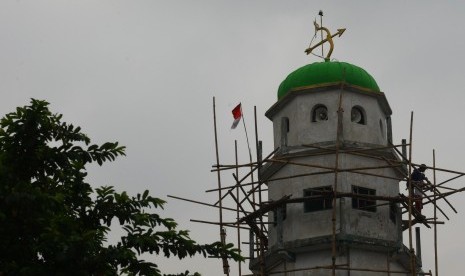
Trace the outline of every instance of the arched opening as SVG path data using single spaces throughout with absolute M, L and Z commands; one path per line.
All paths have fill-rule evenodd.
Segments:
M 317 104 L 319 105 L 315 105 L 312 110 L 312 116 L 311 121 L 314 122 L 327 121 L 328 119 L 328 111 L 326 106 L 321 104 Z
M 365 111 L 362 107 L 358 106 L 353 106 L 351 112 L 351 122 L 353 122 L 359 124 L 366 125 L 366 116 Z
M 379 124 L 382 137 L 385 138 L 385 135 L 384 126 L 381 118 L 379 121 Z

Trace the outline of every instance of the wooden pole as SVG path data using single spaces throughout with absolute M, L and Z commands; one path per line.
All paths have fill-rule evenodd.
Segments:
M 409 144 L 409 167 L 408 186 L 409 190 L 408 203 L 408 210 L 409 240 L 410 262 L 410 266 L 412 275 L 416 275 L 416 265 L 415 252 L 413 248 L 412 227 L 412 207 L 413 203 L 412 200 L 413 194 L 411 177 L 412 169 L 412 145 L 413 123 L 413 110 L 411 113 L 410 127 Z
M 434 244 L 435 264 L 435 276 L 438 276 L 438 254 L 437 249 L 438 251 L 437 244 L 437 201 L 437 196 L 438 190 L 434 189 L 434 237 Z M 433 168 L 437 167 L 436 166 L 435 150 L 433 148 Z M 433 169 L 433 182 L 436 187 L 436 171 L 437 170 Z
M 184 201 L 193 203 L 198 204 L 215 208 L 219 208 L 219 206 L 202 202 L 189 199 L 179 197 L 170 195 L 167 195 L 167 197 L 176 199 Z M 223 210 L 236 211 L 236 209 L 226 207 L 222 206 L 222 208 Z M 248 214 L 247 212 L 246 214 Z
M 220 223 L 219 221 L 220 231 L 220 239 L 223 244 L 225 244 L 225 231 L 223 225 L 222 201 L 221 198 L 222 198 L 221 185 L 221 173 L 219 170 L 217 173 L 218 190 L 219 200 L 219 217 Z M 213 106 L 214 128 L 215 145 L 216 155 L 216 165 L 220 164 L 219 157 L 218 140 L 217 133 L 216 112 L 216 106 L 215 97 L 213 97 Z M 223 273 L 229 276 L 229 267 L 228 262 L 226 257 L 222 257 L 223 263 Z
M 337 192 L 338 178 L 339 156 L 339 150 L 341 142 L 342 128 L 342 117 L 343 113 L 342 106 L 342 95 L 343 91 L 341 86 L 341 91 L 339 97 L 339 105 L 337 113 L 338 117 L 337 122 L 337 135 L 336 140 L 335 163 L 335 167 L 336 169 L 334 175 L 333 193 L 332 208 L 332 275 L 335 276 L 336 274 L 336 256 L 337 252 L 336 235 L 336 227 L 337 217 L 336 219 L 337 211 L 336 205 L 337 203 L 337 196 L 336 198 Z
M 255 134 L 256 154 L 257 166 L 258 198 L 258 205 L 261 206 L 262 202 L 262 191 L 261 186 L 260 171 L 261 167 L 260 160 L 261 159 L 260 155 L 260 151 L 258 137 L 257 114 L 256 106 L 254 106 L 254 120 Z M 260 251 L 259 249 L 260 257 L 260 264 L 261 276 L 265 276 L 265 264 L 264 255 L 265 253 L 264 242 L 261 238 L 260 241 Z M 265 226 L 263 223 L 261 215 L 259 218 L 261 231 L 264 232 L 265 230 Z M 253 186 L 252 185 L 252 190 L 255 190 Z M 251 162 L 252 164 L 252 159 Z
M 235 162 L 236 166 L 235 171 L 237 176 L 239 172 L 238 161 L 238 147 L 237 140 L 235 140 Z M 240 228 L 240 224 L 237 224 L 237 244 L 239 252 L 241 252 L 241 240 L 240 233 L 241 229 Z M 239 276 L 243 275 L 242 274 L 241 266 L 242 262 L 238 262 L 238 270 Z M 239 206 L 240 205 L 236 204 L 236 219 L 239 220 Z M 236 190 L 236 196 L 239 200 L 239 187 L 237 187 Z

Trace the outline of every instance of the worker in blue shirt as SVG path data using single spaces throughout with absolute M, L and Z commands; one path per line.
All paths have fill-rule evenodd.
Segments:
M 415 208 L 421 215 L 421 210 L 423 209 L 422 198 L 423 193 L 422 192 L 423 188 L 427 183 L 428 180 L 424 173 L 428 167 L 424 164 L 420 164 L 419 168 L 414 168 L 414 169 L 411 175 L 411 179 L 413 186 L 413 194 L 415 206 Z

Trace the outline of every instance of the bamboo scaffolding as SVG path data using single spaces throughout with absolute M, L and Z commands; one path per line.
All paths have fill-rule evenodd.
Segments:
M 396 167 L 400 165 L 389 165 L 387 166 L 380 166 L 366 167 L 352 168 L 348 169 L 338 170 L 340 172 L 350 172 L 356 170 L 376 169 L 383 168 L 392 167 Z M 304 163 L 292 162 L 291 164 L 299 165 L 304 166 L 321 168 L 330 169 L 332 169 L 334 173 L 336 170 L 335 168 L 319 166 L 319 165 L 306 164 Z M 383 175 L 375 174 L 372 176 L 383 177 Z M 280 179 L 270 179 L 266 181 L 271 181 L 278 180 Z M 247 193 L 250 194 L 255 191 L 253 190 L 252 190 Z M 449 188 L 450 189 L 456 191 L 460 191 L 455 189 Z M 276 161 L 280 162 L 282 161 L 276 160 L 270 160 L 272 161 Z M 315 172 L 319 174 L 326 172 Z M 296 177 L 294 176 L 289 176 L 291 177 L 287 177 L 285 178 Z M 400 180 L 399 178 L 395 178 L 396 180 Z M 230 187 L 224 187 L 224 189 L 228 188 Z M 432 202 L 431 201 L 431 200 L 427 202 L 428 203 Z M 286 161 L 286 163 L 291 163 L 287 161 Z M 425 197 L 429 198 L 429 195 Z M 245 185 L 246 185 L 250 183 L 246 183 Z M 333 172 L 329 172 L 327 173 L 331 173 Z M 212 191 L 214 190 L 210 190 L 208 191 Z M 301 176 L 303 175 L 298 175 Z M 257 183 L 259 182 L 254 182 Z M 434 186 L 436 185 L 431 185 Z M 235 186 L 230 186 L 233 187 Z
M 330 155 L 335 153 L 335 149 L 324 148 L 315 146 L 312 146 L 318 149 L 324 149 L 327 151 L 323 153 L 311 154 L 312 153 L 294 155 L 288 156 L 276 156 L 272 158 L 270 157 L 278 151 L 279 151 L 279 148 L 276 149 L 265 158 L 262 162 L 263 163 L 274 161 L 279 162 L 283 162 L 283 160 L 292 159 L 299 157 L 306 157 L 320 155 Z M 360 152 L 371 151 L 376 151 L 372 149 L 367 149 L 362 149 L 340 150 L 340 154 L 351 154 L 358 155 L 366 157 L 370 157 L 376 159 L 398 163 L 400 167 L 405 162 L 394 159 L 388 159 L 380 157 L 376 155 L 360 154 Z M 456 171 L 442 168 L 435 168 L 430 166 L 426 166 L 428 169 L 442 172 L 458 174 L 458 175 L 446 181 L 440 183 L 436 186 L 441 186 L 442 184 L 463 176 L 465 176 L 465 172 Z M 389 146 L 376 148 L 373 149 L 396 149 L 396 152 L 402 157 L 404 157 L 401 152 L 395 148 L 403 145 L 393 145 Z M 235 165 L 212 165 L 212 167 L 224 167 L 229 170 L 231 169 L 235 169 Z M 252 164 L 257 166 L 258 162 L 254 162 L 252 163 L 248 163 L 237 165 L 240 167 L 248 167 Z M 412 166 L 417 167 L 422 164 L 412 162 Z M 210 172 L 215 172 L 218 170 L 214 169 Z M 214 190 L 206 190 L 209 191 L 216 191 Z M 405 157 L 407 161 L 409 159 Z M 310 145 L 307 146 L 310 147 Z
M 167 197 L 184 201 L 193 203 L 210 207 L 216 208 L 220 208 L 221 207 L 211 204 L 210 204 L 203 202 L 192 200 L 175 196 L 169 195 L 167 195 Z M 225 210 L 232 211 L 236 211 L 236 209 L 231 208 L 223 206 L 222 205 L 222 209 Z M 247 211 L 246 213 L 248 213 Z
M 235 229 L 239 227 L 241 229 L 245 230 L 249 230 L 251 229 L 247 227 L 239 226 L 238 227 L 237 222 L 225 222 L 221 223 L 221 224 L 224 227 L 236 228 Z M 216 225 L 220 225 L 220 224 L 219 222 L 209 221 L 202 220 L 190 219 L 191 222 L 193 222 L 207 224 Z
M 211 169 L 210 172 L 224 171 L 229 170 L 235 170 L 238 168 L 244 168 L 244 167 L 248 168 L 252 165 L 257 165 L 257 162 L 252 162 L 248 163 L 235 165 L 225 165 L 227 164 L 221 165 L 212 165 L 212 168 L 215 168 L 213 169 Z
M 305 153 L 293 154 L 289 156 L 281 156 L 281 155 L 271 158 L 271 156 L 278 152 L 280 148 L 275 149 L 274 151 L 265 158 L 263 162 L 268 162 L 270 159 L 283 160 L 293 159 L 301 157 L 306 157 L 324 155 L 330 155 L 334 154 L 335 149 L 331 148 L 325 148 L 313 145 L 306 145 L 307 147 L 311 147 L 324 150 L 324 152 L 318 152 L 314 153 L 310 152 Z M 341 149 L 339 153 L 351 154 L 359 152 L 371 151 L 374 152 L 379 151 L 383 149 L 389 149 L 403 145 L 393 145 L 391 146 L 382 147 L 374 148 L 366 148 L 345 150 Z M 213 168 L 220 167 L 225 167 L 222 169 L 234 169 L 236 165 L 228 165 L 212 165 Z M 258 162 L 253 162 L 251 163 L 247 163 L 239 165 L 239 167 L 247 167 L 252 164 L 257 166 Z M 365 156 L 376 157 L 375 155 L 363 155 Z M 396 162 L 402 163 L 395 159 L 390 160 Z M 211 172 L 214 172 L 218 169 L 212 169 Z M 461 173 L 460 171 L 456 173 Z
M 254 275 L 268 275 L 318 269 L 329 269 L 333 276 L 340 270 L 348 271 L 380 272 L 390 275 L 410 273 L 414 275 L 432 275 L 431 271 L 423 273 L 418 266 L 413 243 L 412 226 L 420 222 L 427 227 L 434 226 L 435 265 L 435 276 L 439 271 L 437 251 L 437 224 L 445 224 L 437 219 L 438 210 L 446 219 L 450 219 L 438 204 L 442 199 L 454 212 L 458 212 L 447 199 L 450 195 L 465 191 L 465 187 L 461 188 L 446 187 L 445 184 L 463 177 L 465 173 L 436 167 L 435 153 L 433 149 L 433 164 L 427 168 L 432 170 L 434 175 L 433 183 L 428 181 L 428 186 L 423 192 L 424 205 L 433 204 L 434 213 L 432 218 L 424 218 L 413 206 L 413 185 L 411 179 L 412 170 L 420 165 L 412 161 L 413 135 L 413 112 L 411 112 L 409 142 L 398 145 L 391 144 L 383 146 L 344 143 L 341 136 L 343 128 L 342 121 L 342 111 L 343 87 L 341 87 L 337 120 L 336 140 L 330 144 L 307 144 L 296 147 L 300 152 L 290 154 L 278 147 L 262 159 L 261 142 L 258 138 L 256 107 L 254 109 L 256 160 L 252 160 L 251 153 L 249 162 L 240 164 L 238 155 L 237 142 L 235 140 L 235 164 L 220 164 L 216 124 L 215 98 L 213 98 L 213 109 L 216 156 L 216 162 L 210 171 L 217 174 L 218 187 L 205 192 L 218 192 L 218 200 L 213 204 L 172 196 L 167 197 L 219 209 L 219 221 L 190 220 L 194 222 L 220 226 L 220 237 L 222 242 L 226 241 L 225 228 L 231 228 L 237 231 L 237 244 L 247 244 L 251 245 L 251 258 L 256 261 L 258 269 Z M 337 264 L 338 248 L 336 232 L 338 211 L 337 204 L 339 198 L 355 198 L 376 202 L 368 207 L 384 206 L 393 203 L 400 203 L 400 214 L 407 212 L 407 220 L 399 221 L 401 227 L 409 231 L 408 254 L 410 261 L 409 271 L 401 271 L 391 270 L 389 251 L 387 255 L 386 270 L 349 266 L 350 258 L 347 264 Z M 276 222 L 265 221 L 269 213 L 280 210 L 289 204 L 295 204 L 322 199 L 332 199 L 331 222 L 331 264 L 324 266 L 316 266 L 308 268 L 288 269 L 286 260 L 276 263 L 272 267 L 282 264 L 285 270 L 267 272 L 272 266 L 265 267 L 265 258 L 268 248 L 268 227 Z M 264 200 L 264 193 L 269 182 L 326 174 L 334 174 L 333 190 L 326 192 L 319 190 L 319 194 L 305 197 L 293 197 L 289 195 L 277 200 Z M 341 173 L 366 175 L 378 178 L 384 178 L 407 183 L 408 195 L 388 196 L 365 195 L 338 191 L 338 178 Z M 341 167 L 338 160 L 342 154 L 371 158 L 379 165 L 355 167 Z M 277 177 L 273 174 L 262 175 L 262 169 L 270 167 L 279 169 L 283 166 L 298 166 L 309 168 L 311 172 Z M 315 156 L 334 156 L 334 167 L 308 163 L 296 159 Z M 234 185 L 222 185 L 221 173 L 233 170 Z M 241 242 L 241 231 L 251 231 L 255 236 L 250 242 Z M 224 211 L 235 212 L 236 217 L 234 222 L 225 222 L 223 215 Z M 455 175 L 437 184 L 436 172 Z M 395 169 L 399 176 L 384 175 L 376 170 Z M 225 257 L 221 256 L 224 273 L 229 275 L 229 266 Z M 236 208 L 226 207 L 224 202 L 227 198 L 232 200 Z M 239 276 L 245 276 L 239 261 L 238 266 Z M 398 148 L 408 146 L 408 150 L 403 155 Z
M 285 161 L 277 159 L 269 159 L 270 162 L 275 162 L 282 163 L 288 165 L 292 165 L 308 167 L 330 170 L 332 174 L 332 172 L 349 172 L 361 170 L 372 170 L 376 169 L 389 168 L 400 167 L 401 165 L 402 164 L 397 164 L 393 165 L 389 164 L 384 166 L 375 166 L 363 167 L 359 167 L 340 169 L 337 167 L 333 167 L 323 166 L 315 164 L 311 164 L 299 162 Z M 395 178 L 396 180 L 400 178 Z M 375 176 L 379 176 L 381 175 L 377 175 Z
M 237 175 L 235 175 L 234 173 L 232 174 L 236 182 L 236 184 L 232 186 L 229 186 L 215 189 L 207 190 L 206 189 L 207 194 L 209 192 L 214 192 L 219 190 L 217 189 L 225 190 L 229 190 L 213 205 L 218 205 L 220 201 L 227 197 L 229 195 L 230 195 L 233 190 L 237 187 L 243 189 L 242 187 L 244 186 L 253 185 L 257 183 L 258 182 L 252 181 L 247 184 L 249 185 L 240 184 L 247 178 L 245 177 L 243 177 L 243 178 L 239 180 Z M 246 174 L 247 177 L 249 176 L 251 172 L 250 172 Z M 250 202 L 253 207 L 254 205 L 251 200 Z
M 270 179 L 266 179 L 266 182 L 276 181 L 285 179 L 296 178 L 304 176 L 308 176 L 318 174 L 330 174 L 335 172 L 337 168 L 316 165 L 314 164 L 308 164 L 295 162 L 294 162 L 288 164 L 292 164 L 299 165 L 310 167 L 321 168 L 328 169 L 328 171 L 303 174 L 296 175 Z M 401 181 L 407 178 L 400 178 L 390 177 L 378 174 L 374 174 L 363 172 L 361 172 L 358 170 L 376 169 L 384 168 L 389 166 L 372 166 L 374 167 L 357 168 L 353 168 L 339 169 L 338 172 L 349 172 L 361 174 L 366 175 L 370 175 L 378 177 L 397 180 Z M 440 171 L 459 174 L 459 176 L 454 177 L 442 183 L 448 182 L 464 175 L 465 173 L 461 172 L 443 169 L 439 168 L 435 168 L 436 171 Z M 399 163 L 398 165 L 390 164 L 390 166 L 395 167 L 400 166 L 404 163 L 396 160 L 385 159 L 370 155 L 359 155 L 362 156 L 369 157 L 387 161 L 395 162 Z M 285 163 L 284 161 L 277 159 L 265 159 L 264 162 L 276 162 Z M 259 183 L 258 182 L 248 183 L 243 183 L 241 182 L 246 179 L 244 178 L 240 181 L 242 186 L 246 186 Z M 224 190 L 234 189 L 236 185 L 233 186 L 228 186 L 221 188 Z M 210 189 L 205 192 L 213 192 L 217 191 L 217 189 Z M 419 164 L 412 163 L 413 166 L 419 166 Z M 431 187 L 439 186 L 443 183 L 436 185 L 432 185 Z M 447 189 L 454 189 L 447 187 L 440 187 Z M 357 151 L 352 151 L 351 154 L 353 154 Z M 324 154 L 330 154 L 329 152 Z M 245 164 L 240 166 L 246 166 Z
M 341 197 L 345 196 L 346 197 L 352 197 L 350 196 L 357 197 L 361 197 L 369 198 L 374 196 L 362 196 L 348 193 L 344 194 L 342 194 L 342 193 L 337 195 L 337 197 Z M 398 201 L 402 200 L 398 197 L 395 197 L 391 198 L 383 198 L 388 201 Z M 395 167 L 399 167 L 399 165 L 395 165 L 391 164 L 387 166 L 378 166 L 378 168 Z M 361 169 L 375 169 L 375 167 L 367 167 L 363 168 L 352 168 L 352 170 Z M 293 199 L 288 201 L 288 203 L 292 203 L 291 201 L 297 202 L 300 200 L 298 199 Z M 428 223 L 437 224 L 442 223 L 435 220 L 434 222 L 426 222 Z M 260 209 L 265 208 L 263 207 L 267 205 L 260 204 L 261 208 Z M 452 192 L 457 192 L 461 191 L 461 189 L 459 190 L 455 190 Z M 262 215 L 264 215 L 264 210 L 261 210 Z M 424 272 L 423 275 L 429 275 L 431 274 L 425 273 Z M 392 271 L 391 271 L 387 271 L 390 273 L 396 273 Z M 251 195 L 251 190 L 247 194 Z M 305 198 L 303 198 L 299 201 L 301 201 L 305 200 Z M 302 163 L 303 164 L 296 164 L 299 165 L 307 165 Z M 350 269 L 355 271 L 358 269 L 354 269 Z M 378 198 L 376 199 L 381 200 L 382 198 Z M 433 186 L 437 186 L 434 183 Z M 452 193 L 448 193 L 446 196 Z M 422 274 L 421 272 L 416 274 Z M 342 170 L 338 170 L 336 171 L 340 171 Z M 436 200 L 433 201 L 436 202 Z M 276 160 L 271 160 L 274 161 Z M 370 270 L 365 270 L 368 271 Z
M 338 194 L 337 197 L 344 197 L 342 196 L 349 197 L 354 197 L 367 198 L 374 197 L 372 196 L 362 196 L 348 193 L 344 194 L 340 193 L 342 194 Z M 389 201 L 393 201 L 393 200 L 397 201 L 401 200 L 397 197 L 398 198 L 385 198 L 379 197 L 381 198 L 377 198 L 378 200 L 383 199 L 385 199 Z M 434 222 L 426 222 L 429 223 L 436 224 L 441 223 L 436 221 Z M 394 166 L 390 165 L 391 166 L 380 166 L 383 167 L 396 167 L 398 166 Z M 293 199 L 292 201 L 298 202 L 299 201 L 298 199 L 296 200 Z M 301 201 L 305 200 L 305 198 L 302 198 Z M 262 210 L 261 210 L 262 212 L 260 213 L 266 213 Z M 262 206 L 263 206 L 263 204 L 259 204 Z M 247 193 L 250 194 L 250 191 Z M 287 202 L 290 203 L 291 203 L 291 201 Z M 423 275 L 427 275 L 429 274 L 425 274 Z M 369 169 L 371 168 L 366 168 Z M 375 195 L 374 198 L 376 197 Z M 359 167 L 358 169 L 360 169 Z M 364 167 L 363 169 L 365 169 Z M 459 191 L 458 189 L 457 191 Z M 257 251 L 259 251 L 258 249 Z M 263 254 L 262 252 L 261 254 Z M 391 272 L 390 270 L 389 272 Z M 395 273 L 394 271 L 393 273 Z
M 233 176 L 233 177 L 237 182 L 236 186 L 242 191 L 244 195 L 244 198 L 241 202 L 238 198 L 238 204 L 241 204 L 247 200 L 250 205 L 253 209 L 255 212 L 257 204 L 255 203 L 253 199 L 251 201 L 249 195 L 249 193 L 244 190 L 243 185 L 240 185 L 237 177 L 234 173 Z
M 448 221 L 449 219 L 449 218 L 446 214 L 441 208 L 437 207 L 437 208 L 443 215 Z M 430 200 L 422 204 L 424 205 L 428 204 L 432 202 L 431 197 L 426 195 L 427 196 L 423 197 L 428 199 Z M 425 195 L 423 192 L 421 193 L 424 195 Z M 408 209 L 407 207 L 406 209 Z M 403 213 L 405 213 L 404 211 Z
M 369 272 L 391 273 L 394 274 L 404 274 L 407 272 L 403 271 L 392 270 L 372 269 L 363 268 L 343 267 L 348 265 L 336 265 L 336 270 L 352 271 Z M 317 266 L 305 268 L 293 269 L 284 270 L 278 271 L 268 272 L 268 275 L 270 275 L 282 273 L 305 271 L 321 269 L 332 269 L 333 267 L 332 265 L 328 265 L 326 266 Z M 416 272 L 415 276 L 416 275 L 432 275 L 431 272 Z M 412 275 L 414 275 L 413 272 Z
M 317 172 L 292 175 L 281 177 L 277 177 L 275 178 L 262 180 L 262 182 L 269 182 L 289 179 L 315 175 L 332 174 L 336 172 L 349 172 L 357 174 L 368 175 L 383 178 L 396 180 L 400 181 L 405 179 L 401 178 L 398 178 L 381 175 L 356 171 L 352 171 L 352 169 L 334 169 L 330 171 L 321 171 Z M 235 188 L 237 184 L 231 186 L 227 186 L 220 188 L 206 190 L 206 192 L 214 192 L 219 190 L 217 189 L 227 190 Z M 244 187 L 245 186 L 251 186 L 252 184 L 256 184 L 259 182 L 257 181 L 258 182 L 240 184 L 240 186 Z

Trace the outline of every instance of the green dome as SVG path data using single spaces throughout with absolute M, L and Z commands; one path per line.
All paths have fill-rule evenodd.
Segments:
M 290 91 L 297 88 L 334 83 L 344 82 L 353 85 L 379 92 L 380 90 L 375 80 L 370 74 L 360 67 L 344 62 L 314 62 L 316 63 L 309 64 L 302 67 L 289 74 L 285 80 L 280 85 L 278 91 L 278 101 Z

